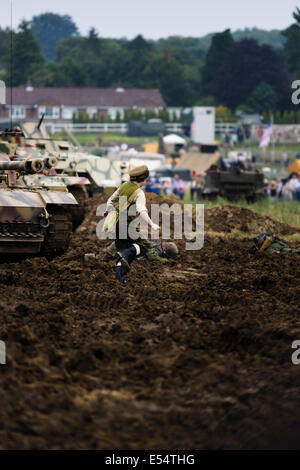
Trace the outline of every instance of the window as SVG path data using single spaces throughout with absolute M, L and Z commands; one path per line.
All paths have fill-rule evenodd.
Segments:
M 39 107 L 39 118 L 41 118 L 44 113 L 45 115 L 45 119 L 55 119 L 59 118 L 59 114 L 60 108 L 58 107 Z
M 76 108 L 72 107 L 64 107 L 62 110 L 62 119 L 67 119 L 71 120 L 73 117 L 73 113 L 77 112 L 76 111 Z
M 110 119 L 114 120 L 116 119 L 118 112 L 122 120 L 124 116 L 124 112 L 123 108 L 112 107 L 108 109 L 108 112 Z
M 12 106 L 12 108 L 10 112 L 10 116 L 14 119 L 21 119 L 25 118 L 25 107 L 19 106 Z

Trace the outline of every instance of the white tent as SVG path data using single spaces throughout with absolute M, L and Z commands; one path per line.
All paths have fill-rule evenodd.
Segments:
M 165 144 L 169 144 L 173 145 L 180 144 L 184 145 L 187 142 L 183 138 L 175 134 L 169 134 L 163 138 L 163 140 Z

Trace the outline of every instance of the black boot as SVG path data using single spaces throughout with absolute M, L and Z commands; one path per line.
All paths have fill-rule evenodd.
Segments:
M 137 254 L 137 250 L 136 250 L 135 246 L 131 245 L 130 247 L 119 251 L 118 253 L 119 259 L 116 270 L 116 276 L 117 280 L 124 284 L 126 284 L 127 273 L 130 269 L 130 265 L 132 261 L 133 261 Z
M 134 259 L 136 257 L 137 253 L 135 246 L 131 245 L 130 247 L 122 250 L 118 252 L 118 254 L 120 261 L 125 270 L 128 271 L 130 270 L 130 265 Z
M 127 269 L 122 266 L 121 262 L 120 261 L 117 265 L 116 270 L 116 279 L 123 284 L 126 284 L 127 273 Z

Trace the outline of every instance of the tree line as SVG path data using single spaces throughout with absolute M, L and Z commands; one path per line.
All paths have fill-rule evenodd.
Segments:
M 80 35 L 76 25 L 70 16 L 46 13 L 33 17 L 30 22 L 22 21 L 17 30 L 12 33 L 12 55 L 10 51 L 10 29 L 0 29 L 0 78 L 15 86 L 25 86 L 28 80 L 36 87 L 89 86 L 101 87 L 150 88 L 159 88 L 168 106 L 216 105 L 220 117 L 229 116 L 233 119 L 236 111 L 254 112 L 259 114 L 270 112 L 282 120 L 292 120 L 292 114 L 298 116 L 291 102 L 291 81 L 300 78 L 300 60 L 298 52 L 300 48 L 300 11 L 298 7 L 293 14 L 293 23 L 285 30 L 268 32 L 256 29 L 232 32 L 228 29 L 222 32 L 199 38 L 172 37 L 155 41 L 147 40 L 140 35 L 132 40 L 102 38 L 93 27 L 86 36 Z M 10 74 L 10 66 L 13 70 L 12 78 Z

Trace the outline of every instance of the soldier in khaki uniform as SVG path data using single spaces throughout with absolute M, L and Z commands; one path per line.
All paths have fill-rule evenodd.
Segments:
M 159 226 L 154 223 L 149 216 L 146 206 L 146 199 L 145 194 L 142 188 L 149 176 L 149 170 L 147 166 L 143 165 L 135 168 L 130 171 L 130 181 L 122 184 L 113 194 L 108 200 L 106 210 L 103 216 L 107 217 L 110 211 L 115 211 L 116 215 L 116 225 L 115 229 L 116 235 L 115 245 L 118 253 L 119 259 L 117 264 L 116 275 L 117 279 L 124 284 L 126 283 L 126 276 L 132 262 L 136 256 L 145 255 L 150 246 L 149 241 L 141 237 L 136 240 L 132 240 L 128 232 L 128 227 L 131 221 L 135 219 L 138 215 L 155 231 L 159 231 Z M 127 234 L 125 239 L 122 238 L 122 230 L 120 230 L 125 228 L 120 226 L 120 218 L 123 211 L 127 211 L 127 227 L 125 227 Z M 135 206 L 135 216 L 128 216 L 129 208 L 133 205 Z M 121 206 L 121 196 L 125 197 L 126 203 Z
M 292 248 L 286 243 L 278 237 L 274 236 L 268 232 L 263 232 L 253 239 L 253 244 L 250 249 L 250 254 L 263 253 L 271 254 L 276 253 L 296 253 L 300 254 L 300 248 Z
M 149 248 L 143 256 L 139 256 L 139 260 L 144 258 L 150 261 L 165 259 L 173 259 L 177 257 L 178 253 L 178 249 L 175 243 L 171 242 L 162 242 L 161 240 L 149 241 Z M 106 261 L 117 260 L 119 257 L 115 242 L 112 242 L 109 246 L 103 249 L 99 254 L 89 253 L 85 254 L 84 261 L 86 265 L 95 266 L 102 261 Z

